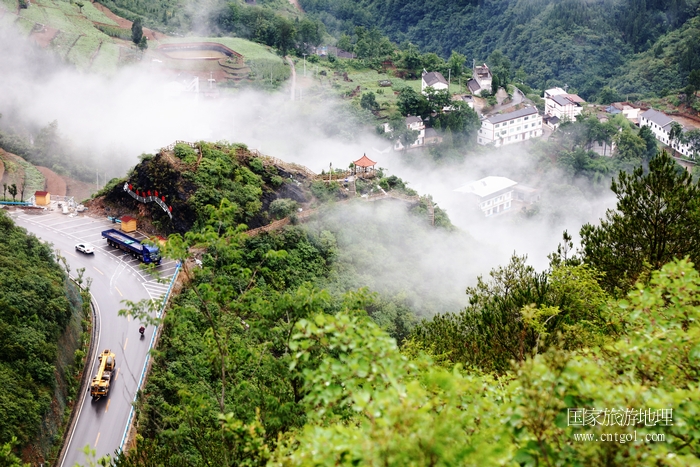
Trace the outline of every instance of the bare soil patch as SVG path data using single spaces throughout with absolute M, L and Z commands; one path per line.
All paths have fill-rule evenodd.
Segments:
M 30 38 L 34 40 L 39 46 L 43 48 L 49 46 L 51 42 L 55 37 L 58 34 L 59 30 L 54 28 L 49 27 L 45 27 L 40 31 L 31 32 Z
M 60 196 L 65 196 L 67 189 L 66 181 L 60 176 L 51 170 L 45 167 L 36 166 L 37 170 L 39 170 L 45 178 L 46 181 L 45 186 L 45 190 L 49 192 L 50 194 Z
M 75 201 L 78 203 L 90 198 L 97 190 L 95 184 L 72 179 L 68 177 L 60 177 L 65 181 L 66 185 L 66 196 L 70 196 L 74 197 Z

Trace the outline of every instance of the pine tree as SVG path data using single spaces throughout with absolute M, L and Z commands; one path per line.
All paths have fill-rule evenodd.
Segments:
M 697 265 L 700 258 L 700 189 L 687 171 L 678 168 L 672 158 L 665 151 L 649 162 L 649 173 L 645 175 L 641 166 L 630 174 L 621 171 L 618 179 L 612 182 L 611 189 L 617 196 L 618 202 L 615 210 L 609 210 L 599 226 L 585 224 L 581 229 L 583 261 L 605 274 L 602 281 L 604 287 L 612 293 L 623 293 L 630 289 L 634 282 L 641 279 L 652 270 L 657 270 L 674 259 L 688 257 Z

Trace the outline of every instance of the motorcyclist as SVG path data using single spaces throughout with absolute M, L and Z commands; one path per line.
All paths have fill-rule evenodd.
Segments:
M 143 336 L 145 331 L 145 326 L 141 325 L 139 329 L 140 334 Z

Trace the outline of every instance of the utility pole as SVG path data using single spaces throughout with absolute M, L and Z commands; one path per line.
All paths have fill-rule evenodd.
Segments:
M 304 77 L 306 77 L 306 62 L 305 58 L 307 54 L 305 53 L 301 54 L 303 55 L 304 61 Z
M 450 92 L 451 88 L 450 89 L 451 81 L 451 69 L 448 69 L 448 92 Z

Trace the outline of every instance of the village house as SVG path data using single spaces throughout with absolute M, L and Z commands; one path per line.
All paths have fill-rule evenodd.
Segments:
M 417 116 L 408 116 L 405 120 L 406 127 L 411 130 L 418 131 L 418 136 L 414 143 L 409 145 L 408 149 L 413 149 L 442 142 L 442 137 L 432 128 L 426 128 L 422 119 Z M 395 141 L 393 148 L 396 152 L 404 149 L 404 146 L 399 139 Z M 387 134 L 392 131 L 389 123 L 384 123 L 384 130 Z
M 432 87 L 435 91 L 442 90 L 448 90 L 449 86 L 447 81 L 444 77 L 440 72 L 427 72 L 424 68 L 422 75 L 421 90 L 422 94 L 426 95 L 426 87 Z
M 557 117 L 561 123 L 562 120 L 575 121 L 577 115 L 580 115 L 583 109 L 582 105 L 585 101 L 576 94 L 569 94 L 563 89 L 557 87 L 549 89 L 544 92 L 545 108 L 544 115 L 550 117 Z M 560 124 L 557 121 L 555 128 Z
M 650 128 L 657 140 L 666 145 L 671 147 L 686 157 L 692 157 L 692 152 L 689 144 L 681 144 L 677 141 L 670 142 L 670 134 L 673 121 L 675 120 L 662 112 L 650 109 L 639 115 L 639 124 L 640 128 L 646 126 Z M 688 131 L 684 126 L 683 131 Z
M 464 193 L 476 204 L 486 217 L 498 215 L 509 211 L 518 210 L 513 208 L 523 207 L 534 203 L 539 200 L 539 195 L 536 189 L 521 185 L 514 181 L 505 177 L 495 176 L 487 176 L 487 177 L 474 181 L 454 190 L 455 192 Z
M 492 75 L 487 65 L 485 63 L 481 66 L 474 66 L 473 72 L 473 76 L 467 83 L 469 90 L 475 95 L 480 95 L 482 91 L 492 92 Z
M 543 133 L 542 124 L 542 118 L 539 114 L 536 107 L 529 106 L 512 112 L 496 115 L 482 120 L 482 125 L 478 132 L 477 139 L 478 144 L 485 145 L 493 143 L 498 146 L 516 143 L 532 138 L 541 137 Z
M 605 108 L 606 112 L 612 115 L 622 113 L 625 118 L 636 124 L 640 123 L 639 122 L 639 117 L 640 109 L 631 105 L 627 103 L 621 102 L 616 102 Z

